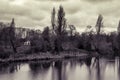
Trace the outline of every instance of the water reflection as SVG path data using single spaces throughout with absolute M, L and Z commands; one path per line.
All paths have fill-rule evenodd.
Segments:
M 51 68 L 50 70 L 52 63 L 50 62 L 44 63 L 34 62 L 32 63 L 29 64 L 30 71 L 31 69 L 30 74 L 31 80 L 52 80 L 50 79 L 51 73 Z
M 75 60 L 68 60 L 52 62 L 48 61 L 49 62 L 33 62 L 21 64 L 19 63 L 11 63 L 7 64 L 3 63 L 0 64 L 0 80 L 120 80 L 120 59 L 118 57 L 114 59 L 104 58 L 95 58 L 88 57 L 90 58 Z
M 0 74 L 7 73 L 14 73 L 14 72 L 19 70 L 20 68 L 20 64 L 12 63 L 13 64 L 5 63 L 1 63 L 0 66 Z

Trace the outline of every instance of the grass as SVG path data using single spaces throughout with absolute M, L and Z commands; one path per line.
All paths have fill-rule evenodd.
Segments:
M 76 57 L 74 58 L 79 57 L 85 57 L 89 55 L 87 53 L 79 52 L 70 52 L 62 51 L 64 52 L 60 52 L 59 54 L 53 54 L 48 52 L 46 53 L 41 53 L 27 54 L 28 55 L 24 54 L 18 54 L 12 55 L 8 58 L 4 59 L 0 59 L 0 62 L 12 62 L 25 61 L 30 61 L 39 60 L 43 60 L 56 59 L 61 59 L 72 58 Z

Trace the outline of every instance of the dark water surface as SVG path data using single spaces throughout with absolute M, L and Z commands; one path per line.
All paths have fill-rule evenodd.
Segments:
M 74 60 L 65 60 L 53 62 L 52 61 L 50 62 L 35 62 L 37 61 L 26 63 L 10 63 L 8 64 L 4 63 L 0 63 L 0 80 L 120 80 L 120 59 L 118 58 L 111 59 L 105 58 L 86 58 L 88 59 L 80 60 L 82 59 Z

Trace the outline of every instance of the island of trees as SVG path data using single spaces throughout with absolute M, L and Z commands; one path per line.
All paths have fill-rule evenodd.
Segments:
M 97 20 L 95 26 L 90 26 L 89 24 L 86 28 L 86 31 L 82 33 L 76 31 L 76 27 L 73 25 L 71 25 L 67 24 L 67 19 L 65 18 L 65 14 L 64 9 L 61 5 L 58 10 L 58 12 L 57 13 L 54 7 L 51 14 L 51 25 L 44 28 L 44 30 L 36 30 L 25 28 L 21 28 L 15 27 L 15 22 L 13 18 L 11 22 L 11 23 L 8 24 L 0 23 L 0 59 L 1 61 L 10 60 L 27 60 L 45 58 L 58 58 L 62 56 L 63 57 L 67 57 L 71 55 L 73 56 L 75 55 L 77 56 L 82 54 L 93 55 L 112 56 L 120 56 L 120 22 L 119 22 L 117 31 L 115 32 L 106 33 L 102 31 L 102 30 L 104 26 L 103 21 L 103 16 L 101 15 L 99 15 Z M 95 31 L 91 29 L 94 27 L 96 29 Z

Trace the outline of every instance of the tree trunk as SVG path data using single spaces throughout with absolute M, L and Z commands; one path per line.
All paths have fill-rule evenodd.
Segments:
M 14 53 L 17 53 L 17 51 L 13 41 L 12 40 L 11 38 L 10 41 L 10 42 L 13 49 Z

